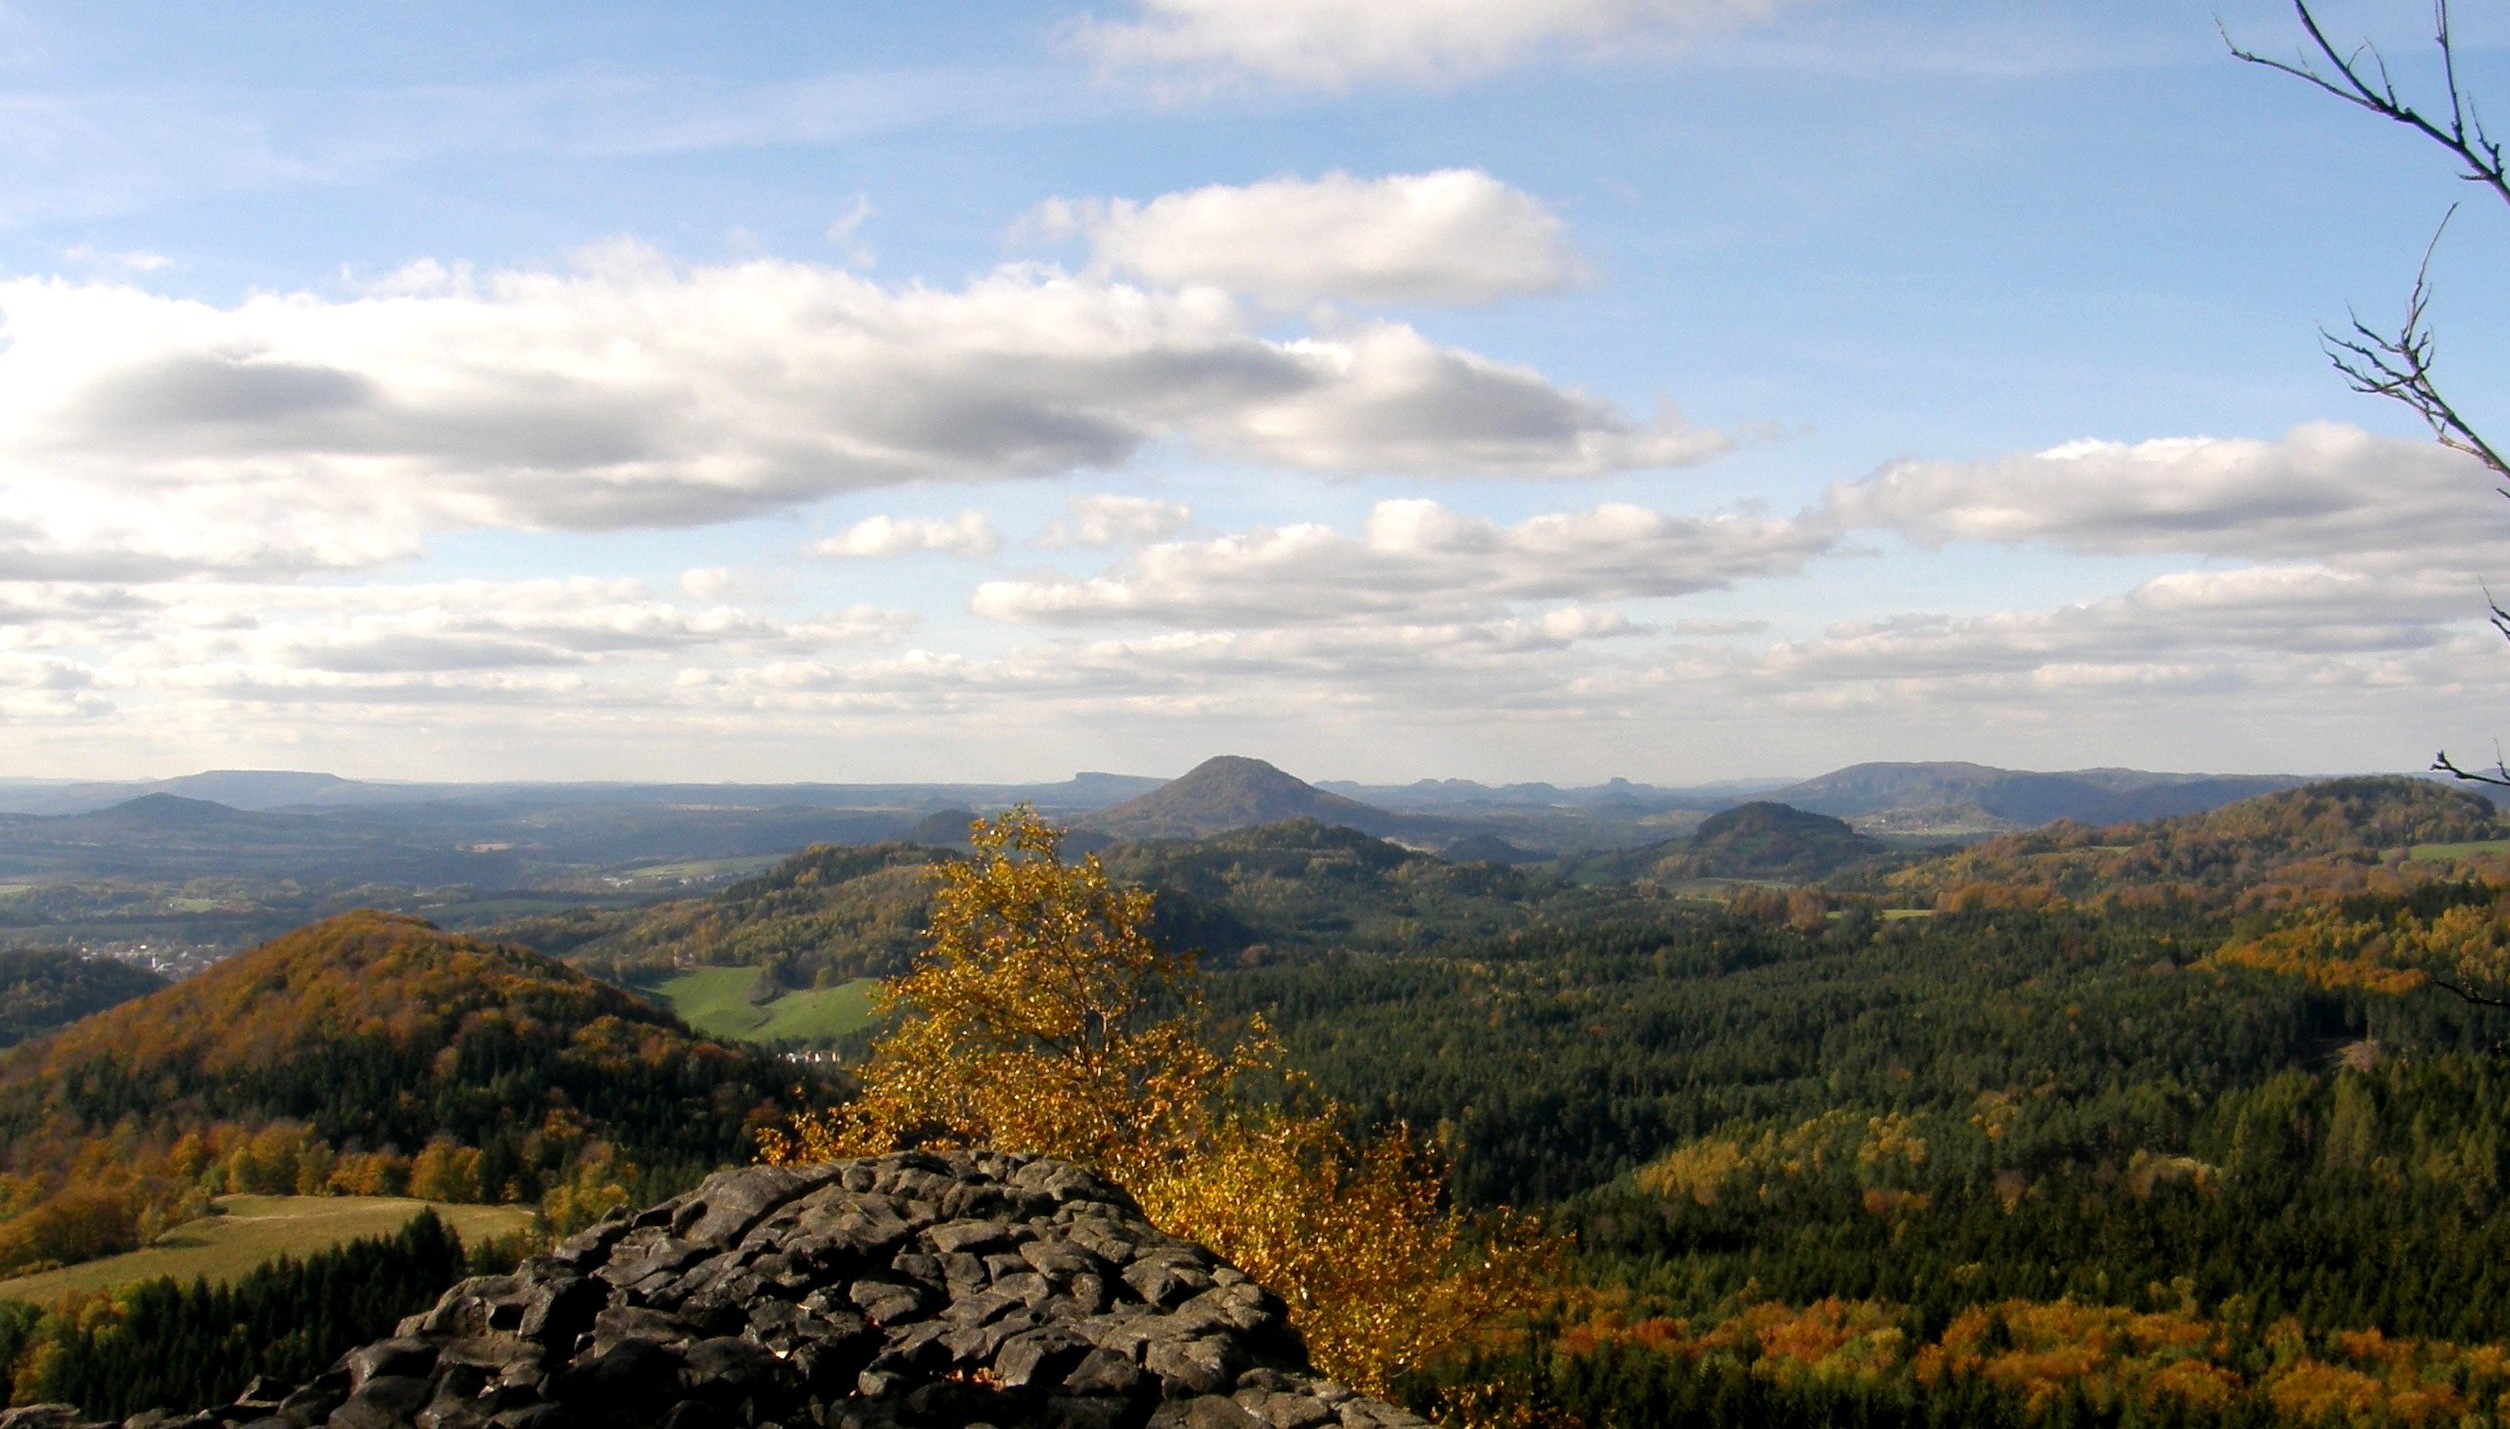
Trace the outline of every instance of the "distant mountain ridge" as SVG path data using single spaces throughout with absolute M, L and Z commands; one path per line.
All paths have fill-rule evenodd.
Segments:
M 2490 801 L 2466 789 L 2429 780 L 2390 776 L 2319 781 L 2200 813 L 2102 827 L 2069 821 L 1985 840 L 1891 876 L 1890 885 L 1959 902 L 1966 894 L 2002 900 L 2043 896 L 2093 903 L 2130 899 L 2161 889 L 2192 899 L 2256 898 L 2273 884 L 2306 882 L 2345 888 L 2359 884 L 2363 871 L 2406 849 L 2436 845 L 2472 845 L 2497 840 L 2509 826 Z
M 1762 797 L 1800 809 L 1863 822 L 1872 831 L 1912 831 L 1968 824 L 1982 831 L 2036 827 L 2060 820 L 2107 825 L 2206 812 L 2228 804 L 2312 782 L 2300 776 L 2229 776 L 2099 768 L 2062 772 L 2016 771 L 1963 762 L 1876 762 L 1855 765 L 1768 792 Z

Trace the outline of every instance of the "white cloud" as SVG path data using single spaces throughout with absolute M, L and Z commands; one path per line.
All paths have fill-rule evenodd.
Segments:
M 844 532 L 816 543 L 811 549 L 815 554 L 837 558 L 888 558 L 918 552 L 937 552 L 962 556 L 986 556 L 1000 548 L 999 538 L 985 512 L 967 509 L 951 520 L 874 516 L 858 522 Z
M 1119 466 L 1154 442 L 1315 472 L 1569 477 L 1702 460 L 1728 444 L 1671 416 L 1643 424 L 1603 402 L 1391 323 L 1332 338 L 1269 341 L 1233 303 L 1210 289 L 1149 290 L 1030 266 L 1003 267 L 956 290 L 880 285 L 837 268 L 774 261 L 685 269 L 626 245 L 588 256 L 576 271 L 472 274 L 423 264 L 350 299 L 262 294 L 225 309 L 113 285 L 30 279 L 0 282 L 0 489 L 0 578 L 306 570 L 363 566 L 417 555 L 427 531 L 471 527 L 593 530 L 707 523 L 900 482 L 1054 475 Z
M 1467 305 L 1566 287 L 1582 276 L 1583 263 L 1566 241 L 1562 224 L 1540 202 L 1478 170 L 1453 169 L 1366 181 L 1338 172 L 1313 181 L 1282 177 L 1241 187 L 1215 185 L 1150 200 L 1051 200 L 1030 214 L 1024 228 L 1084 237 L 1098 267 L 1168 286 L 1209 283 L 1277 305 L 1292 306 L 1323 300 Z
M 2351 426 L 2321 422 L 2296 428 L 2278 441 L 2177 438 L 2141 442 L 2079 441 L 2038 453 L 1979 463 L 1899 462 L 1867 479 L 1834 487 L 1828 509 L 1844 525 L 1891 528 L 1924 545 L 1967 540 L 2009 544 L 2043 542 L 2092 555 L 2189 554 L 2272 560 L 2329 559 L 2360 567 L 2419 569 L 2439 562 L 2460 570 L 2493 557 L 2504 513 L 2487 477 L 2473 461 L 2427 441 L 2377 437 Z
M 1050 523 L 1035 544 L 1047 549 L 1094 548 L 1139 544 L 1173 534 L 1191 524 L 1192 512 L 1185 504 L 1143 498 L 1098 494 L 1066 498 L 1067 515 Z
M 119 251 L 100 249 L 88 244 L 78 244 L 64 251 L 63 256 L 67 261 L 83 266 L 143 274 L 173 267 L 173 260 L 163 255 L 144 250 Z
M 470 688 L 508 698 L 524 689 L 581 691 L 613 697 L 653 685 L 678 661 L 807 656 L 824 650 L 892 644 L 917 626 L 915 614 L 865 605 L 793 619 L 722 605 L 696 609 L 653 598 L 636 581 L 575 578 L 502 582 L 471 580 L 408 585 L 274 586 L 192 582 L 132 588 L 108 604 L 80 598 L 82 587 L 0 586 L 0 603 L 23 623 L 0 625 L 0 666 L 17 650 L 48 649 L 47 668 L 83 670 L 85 683 L 129 693 L 195 692 L 225 699 L 367 696 L 387 705 L 419 689 L 440 700 Z
M 725 566 L 687 569 L 678 579 L 677 584 L 682 594 L 698 600 L 724 600 L 741 589 L 742 583 L 739 577 Z
M 2454 582 L 2397 582 L 2315 566 L 2272 566 L 2234 570 L 2177 572 L 2152 579 L 2119 596 L 2047 610 L 2018 610 L 1964 618 L 1914 615 L 1841 623 L 1814 640 L 1781 644 L 1765 656 L 1763 673 L 1784 681 L 1891 681 L 1999 676 L 2047 670 L 2136 669 L 2158 662 L 2227 672 L 2286 657 L 2339 662 L 2435 648 L 2458 638 L 2471 613 Z
M 858 194 L 847 212 L 829 225 L 824 234 L 827 241 L 843 253 L 846 266 L 858 269 L 870 269 L 877 265 L 877 256 L 874 250 L 859 237 L 859 230 L 874 212 L 869 196 Z
M 1419 499 L 1380 501 L 1356 538 L 1320 525 L 1297 525 L 1149 547 L 1115 570 L 1084 580 L 1052 575 L 984 583 L 974 594 L 973 609 L 990 618 L 1041 625 L 1150 620 L 1194 628 L 1456 619 L 1484 614 L 1511 601 L 1593 601 L 1674 596 L 1725 586 L 1740 578 L 1790 573 L 1830 546 L 1830 536 L 1815 525 L 1734 517 L 1685 517 L 1619 503 L 1501 525 Z
M 1179 70 L 1211 78 L 1253 78 L 1302 87 L 1341 89 L 1366 81 L 1433 83 L 1468 78 L 1559 51 L 1598 53 L 1615 44 L 1683 36 L 1765 16 L 1778 9 L 1778 0 L 1381 0 L 1142 0 L 1142 18 L 1131 23 L 1086 19 L 1071 32 L 1077 45 L 1109 65 Z

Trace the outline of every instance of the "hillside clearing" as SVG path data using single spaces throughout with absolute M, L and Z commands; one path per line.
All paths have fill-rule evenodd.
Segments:
M 136 1251 L 0 1282 L 0 1297 L 47 1305 L 72 1292 L 101 1290 L 168 1276 L 185 1284 L 198 1277 L 216 1283 L 234 1280 L 261 1263 L 283 1254 L 300 1257 L 353 1240 L 393 1234 L 429 1205 L 469 1244 L 527 1229 L 533 1220 L 531 1207 L 435 1203 L 400 1197 L 315 1197 L 239 1194 L 217 1198 L 220 1214 L 173 1228 L 152 1245 Z
M 791 992 L 763 1004 L 752 1003 L 747 996 L 759 973 L 755 967 L 711 967 L 691 970 L 655 985 L 650 992 L 663 999 L 694 1029 L 709 1036 L 760 1043 L 823 1041 L 860 1030 L 872 1022 L 878 979 L 859 979 L 834 987 Z

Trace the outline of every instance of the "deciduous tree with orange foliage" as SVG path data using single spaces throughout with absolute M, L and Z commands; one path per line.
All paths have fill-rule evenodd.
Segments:
M 1459 1352 L 1542 1301 L 1556 1249 L 1516 1216 L 1469 1217 L 1444 1203 L 1436 1154 L 1399 1128 L 1369 1141 L 1350 1137 L 1332 1105 L 1260 1105 L 1250 1091 L 1257 1080 L 1286 1084 L 1292 1103 L 1311 1103 L 1260 1020 L 1235 1040 L 1217 1038 L 1196 991 L 1193 963 L 1149 938 L 1150 895 L 1114 885 L 1094 857 L 1064 862 L 1061 833 L 1024 807 L 973 827 L 974 859 L 941 866 L 928 947 L 911 974 L 887 988 L 885 1008 L 896 1020 L 857 1072 L 861 1095 L 762 1138 L 763 1159 L 783 1165 L 913 1146 L 989 1146 L 1083 1162 L 1126 1187 L 1155 1221 L 1224 1255 L 1284 1298 L 1319 1367 L 1364 1390 L 1384 1393 L 1398 1376 Z

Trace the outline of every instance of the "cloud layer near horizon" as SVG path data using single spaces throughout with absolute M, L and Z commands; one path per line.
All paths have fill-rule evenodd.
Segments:
M 1895 463 L 1790 516 L 1597 503 L 1500 522 L 1421 497 L 1380 499 L 1348 530 L 1327 522 L 1195 532 L 1183 503 L 1105 493 L 1071 495 L 1059 515 L 1010 524 L 989 509 L 863 517 L 820 544 L 821 554 L 857 559 L 931 553 L 983 559 L 994 571 L 938 563 L 940 600 L 830 602 L 774 594 L 775 570 L 690 569 L 667 595 L 632 580 L 439 581 L 170 579 L 0 581 L 0 712 L 22 732 L 93 730 L 131 721 L 176 734 L 258 723 L 329 731 L 522 728 L 620 742 L 790 740 L 806 729 L 917 726 L 1015 741 L 1122 727 L 1152 748 L 1206 746 L 1286 721 L 1367 740 L 1394 726 L 1450 737 L 1517 725 L 1614 747 L 1672 722 L 1706 740 L 1792 738 L 1851 718 L 1872 737 L 1922 738 L 1952 723 L 1980 736 L 2053 718 L 2310 727 L 2330 710 L 2418 699 L 2463 721 L 2510 694 L 2510 670 L 2476 621 L 2493 498 L 2473 464 L 2420 443 L 2313 425 L 2273 439 L 2081 443 L 1977 463 Z M 1793 590 L 1829 571 L 1889 570 L 1897 543 L 2190 561 L 2076 604 L 1982 612 L 1905 608 L 1812 621 L 1785 613 Z M 1041 551 L 1066 568 L 999 573 Z

